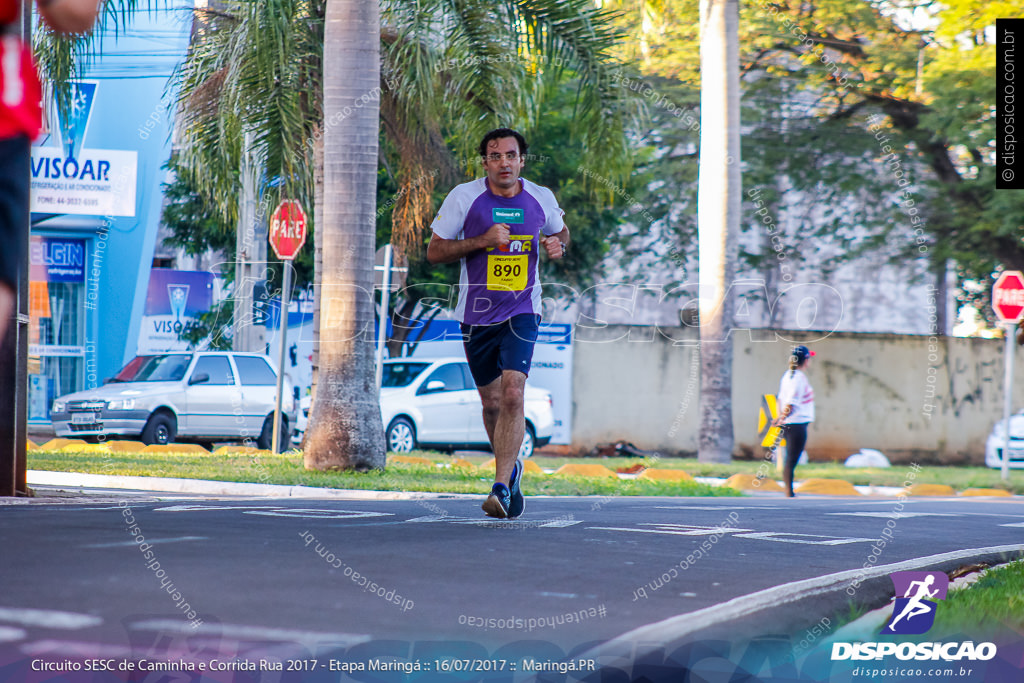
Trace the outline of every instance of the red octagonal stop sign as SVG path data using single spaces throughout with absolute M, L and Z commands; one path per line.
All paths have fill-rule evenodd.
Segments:
M 993 309 L 1002 322 L 1020 322 L 1024 315 L 1024 275 L 1019 271 L 1004 271 L 999 276 L 993 287 L 992 295 Z
M 269 240 L 279 259 L 292 261 L 306 240 L 306 216 L 300 204 L 294 200 L 283 200 L 271 215 L 269 229 Z

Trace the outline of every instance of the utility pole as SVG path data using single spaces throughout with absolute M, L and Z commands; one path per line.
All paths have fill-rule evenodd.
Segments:
M 30 228 L 29 213 L 26 205 L 24 223 L 21 227 L 23 238 L 16 243 L 20 250 L 17 261 L 19 265 L 16 301 L 4 338 L 0 340 L 0 498 L 28 494 L 26 467 L 27 421 L 27 370 L 29 318 L 28 298 L 29 282 L 28 251 Z M 20 37 L 25 44 L 31 43 L 31 2 L 22 2 Z M 27 180 L 28 170 L 26 166 L 25 171 Z
M 252 159 L 252 150 L 255 135 L 250 131 L 244 134 L 243 141 L 241 176 L 242 187 L 236 236 L 236 263 L 233 326 L 233 350 L 262 353 L 266 351 L 266 326 L 254 320 L 254 288 L 267 280 L 267 256 L 266 211 L 257 205 L 256 194 L 256 169 Z M 265 293 L 266 287 L 260 287 L 259 291 Z

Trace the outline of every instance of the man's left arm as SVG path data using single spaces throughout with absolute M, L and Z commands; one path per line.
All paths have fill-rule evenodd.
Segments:
M 549 257 L 556 260 L 563 257 L 570 242 L 570 236 L 568 227 L 563 224 L 563 229 L 559 232 L 545 237 L 542 242 Z

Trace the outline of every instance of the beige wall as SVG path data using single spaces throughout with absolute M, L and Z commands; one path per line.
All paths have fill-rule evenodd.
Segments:
M 812 459 L 842 459 L 863 447 L 879 449 L 895 462 L 983 462 L 985 440 L 1003 411 L 1003 341 L 992 340 L 874 334 L 781 332 L 758 330 L 733 333 L 733 413 L 736 454 L 761 455 L 756 429 L 761 394 L 777 392 L 792 343 L 806 343 L 817 355 L 808 375 L 815 392 L 817 419 L 810 431 L 807 451 Z M 573 451 L 585 452 L 600 444 L 624 439 L 641 448 L 673 453 L 696 453 L 699 415 L 699 363 L 694 329 L 618 326 L 597 329 L 577 327 L 574 348 L 573 395 Z M 1024 407 L 1024 354 L 1019 352 L 1015 364 L 1015 411 Z

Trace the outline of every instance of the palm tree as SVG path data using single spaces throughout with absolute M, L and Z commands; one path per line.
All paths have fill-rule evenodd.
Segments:
M 729 289 L 734 276 L 741 203 L 739 97 L 738 0 L 700 0 L 701 41 L 701 121 L 698 200 L 700 335 L 701 380 L 699 448 L 698 459 L 702 462 L 730 462 L 734 443 L 731 394 L 732 374 L 732 341 L 730 336 L 734 304 Z
M 319 388 L 313 405 L 305 445 L 305 466 L 312 469 L 382 469 L 385 464 L 385 443 L 375 382 L 372 337 L 373 317 L 375 190 L 378 153 L 379 99 L 365 96 L 380 89 L 379 10 L 376 0 L 328 0 L 324 36 L 323 99 L 324 111 L 324 188 L 321 234 L 323 268 L 320 273 L 320 313 Z

